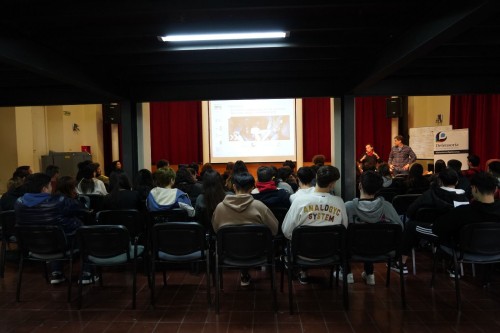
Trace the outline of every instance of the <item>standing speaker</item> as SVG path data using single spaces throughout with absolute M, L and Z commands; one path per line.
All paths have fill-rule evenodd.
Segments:
M 107 103 L 102 105 L 103 115 L 103 122 L 109 124 L 120 124 L 121 122 L 121 108 L 119 103 Z
M 386 117 L 389 118 L 394 118 L 401 117 L 402 115 L 402 101 L 401 97 L 391 97 L 386 99 Z

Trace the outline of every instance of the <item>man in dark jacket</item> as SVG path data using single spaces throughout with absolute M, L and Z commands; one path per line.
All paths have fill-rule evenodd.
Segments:
M 26 189 L 26 193 L 16 201 L 14 208 L 16 213 L 16 220 L 19 225 L 58 225 L 62 227 L 66 235 L 71 238 L 82 223 L 76 216 L 76 212 L 82 207 L 78 201 L 59 195 L 52 195 L 51 181 L 51 177 L 43 173 L 35 173 L 27 178 L 25 185 Z M 52 273 L 51 284 L 57 284 L 63 282 L 65 279 L 62 273 L 62 266 L 60 261 L 51 262 Z
M 415 221 L 417 211 L 421 208 L 431 208 L 435 209 L 437 215 L 445 214 L 454 207 L 461 205 L 468 204 L 468 200 L 463 190 L 454 188 L 458 181 L 458 175 L 452 168 L 447 168 L 440 172 L 438 176 L 442 186 L 434 185 L 420 196 L 408 207 L 407 214 L 409 221 L 407 221 L 403 235 L 402 249 L 403 257 L 403 270 L 406 275 L 408 271 L 406 264 L 408 256 L 411 252 L 412 248 L 416 246 L 420 238 L 419 234 L 429 235 L 433 238 L 432 229 L 433 221 Z M 395 263 L 391 268 L 399 273 L 399 264 Z
M 251 193 L 254 198 L 255 199 L 260 201 L 270 208 L 275 207 L 290 207 L 290 199 L 289 201 L 290 193 L 287 191 L 282 189 L 278 189 L 273 179 L 273 171 L 271 167 L 265 166 L 260 166 L 257 171 L 257 180 L 256 187 Z

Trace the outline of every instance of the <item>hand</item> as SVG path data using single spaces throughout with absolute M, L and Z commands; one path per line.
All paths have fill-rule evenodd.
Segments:
M 409 164 L 405 164 L 407 165 L 403 166 L 403 170 L 409 170 L 410 165 Z
M 391 173 L 394 169 L 394 165 L 390 164 L 389 166 L 390 168 Z

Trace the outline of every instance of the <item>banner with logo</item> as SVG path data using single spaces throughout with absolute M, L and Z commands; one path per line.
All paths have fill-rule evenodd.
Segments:
M 434 135 L 434 161 L 441 159 L 446 162 L 452 159 L 458 160 L 462 162 L 462 170 L 466 170 L 468 168 L 467 161 L 467 157 L 469 153 L 469 133 L 468 129 L 457 129 L 453 130 L 437 131 Z

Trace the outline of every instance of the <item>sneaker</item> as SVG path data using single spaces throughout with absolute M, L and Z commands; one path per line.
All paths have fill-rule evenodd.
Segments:
M 59 284 L 65 281 L 65 278 L 62 272 L 58 271 L 53 271 L 51 275 L 50 283 L 53 285 Z
M 391 265 L 390 269 L 398 273 L 400 273 L 400 266 L 399 262 L 393 262 Z M 406 264 L 403 264 L 403 274 L 405 275 L 409 273 L 408 268 Z
M 353 284 L 354 282 L 354 280 L 353 273 L 348 273 L 347 276 L 347 283 L 349 284 Z M 343 277 L 342 270 L 339 270 L 339 281 L 343 281 Z M 336 278 L 337 273 L 335 270 L 333 273 L 333 277 Z
M 367 275 L 366 272 L 363 271 L 361 275 L 362 279 L 366 282 L 367 285 L 371 285 L 371 286 L 375 285 L 375 279 L 374 274 L 371 274 Z
M 243 286 L 248 286 L 250 283 L 251 278 L 249 274 L 248 273 L 244 274 L 242 272 L 240 279 L 240 285 Z
M 307 285 L 308 283 L 308 276 L 306 271 L 300 271 L 298 277 L 298 279 L 299 283 L 303 285 Z
M 82 285 L 86 285 L 90 284 L 99 280 L 99 276 L 92 276 L 92 274 L 88 272 L 84 272 L 81 281 Z M 79 282 L 80 284 L 80 281 Z
M 454 268 L 449 268 L 447 271 L 450 277 L 451 278 L 455 278 L 455 275 L 456 273 Z M 458 273 L 458 278 L 460 278 L 460 273 Z

